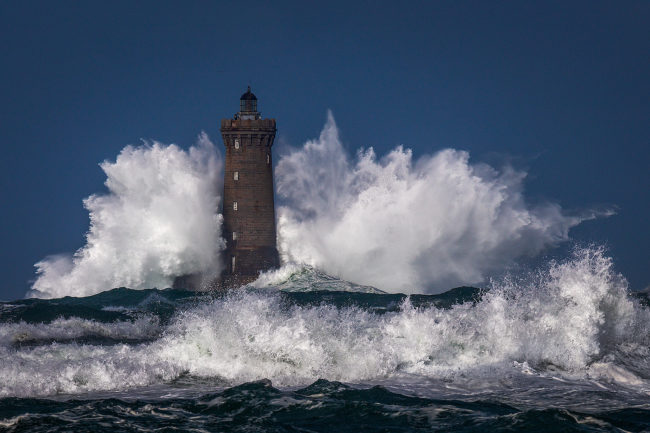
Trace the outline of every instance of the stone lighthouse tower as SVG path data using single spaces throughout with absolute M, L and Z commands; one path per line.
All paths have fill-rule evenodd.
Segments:
M 223 235 L 226 240 L 224 283 L 243 283 L 255 280 L 261 271 L 279 266 L 279 257 L 276 245 L 272 160 L 272 147 L 276 132 L 276 119 L 263 119 L 257 109 L 257 98 L 251 91 L 250 86 L 240 99 L 240 111 L 231 119 L 221 119 L 221 132 L 225 147 L 225 164 L 223 204 Z

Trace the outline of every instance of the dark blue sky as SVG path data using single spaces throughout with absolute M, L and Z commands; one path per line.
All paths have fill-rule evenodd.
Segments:
M 21 297 L 34 275 L 33 264 L 48 254 L 73 251 L 82 246 L 89 221 L 81 202 L 84 197 L 104 190 L 99 161 L 113 159 L 124 146 L 149 138 L 188 147 L 203 129 L 221 146 L 218 121 L 235 113 L 240 95 L 250 81 L 264 115 L 278 119 L 278 150 L 284 144 L 298 145 L 318 135 L 331 108 L 349 151 L 372 145 L 380 155 L 400 143 L 413 149 L 416 157 L 448 146 L 469 151 L 473 161 L 486 161 L 498 167 L 506 161 L 529 172 L 525 194 L 532 203 L 551 199 L 569 210 L 616 205 L 619 213 L 612 217 L 583 223 L 571 232 L 578 243 L 606 244 L 618 268 L 637 290 L 650 285 L 650 153 L 648 149 L 650 133 L 650 1 L 619 2 L 579 1 L 445 2 L 171 2 L 119 1 L 105 2 L 0 2 L 0 127 L 0 191 L 2 200 L 0 300 Z

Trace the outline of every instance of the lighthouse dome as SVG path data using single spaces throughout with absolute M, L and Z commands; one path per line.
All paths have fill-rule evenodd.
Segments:
M 247 91 L 247 92 L 243 94 L 242 95 L 240 99 L 240 100 L 244 101 L 253 100 L 257 100 L 257 98 L 251 91 L 251 89 L 249 85 Z

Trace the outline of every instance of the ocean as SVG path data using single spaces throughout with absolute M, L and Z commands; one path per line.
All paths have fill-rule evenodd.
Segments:
M 224 293 L 118 288 L 90 296 L 19 300 L 0 303 L 0 432 L 277 432 L 592 431 L 650 431 L 650 301 L 647 294 L 629 292 L 625 280 L 613 270 L 611 261 L 599 251 L 586 249 L 561 262 L 553 262 L 528 276 L 503 278 L 481 288 L 459 287 L 437 295 L 388 294 L 368 286 L 358 286 L 308 267 L 294 269 L 281 279 Z

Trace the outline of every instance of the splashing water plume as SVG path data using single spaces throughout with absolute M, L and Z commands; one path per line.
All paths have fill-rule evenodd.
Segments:
M 333 116 L 329 112 L 327 122 L 319 138 L 308 142 L 301 148 L 295 149 L 280 159 L 276 171 L 277 190 L 284 204 L 279 209 L 279 247 L 285 260 L 306 263 L 342 278 L 393 292 L 439 292 L 455 286 L 480 283 L 492 271 L 504 269 L 518 257 L 536 255 L 545 248 L 567 240 L 570 228 L 596 215 L 566 216 L 557 204 L 545 204 L 534 207 L 527 207 L 522 192 L 525 173 L 506 167 L 500 172 L 485 164 L 470 164 L 468 152 L 448 149 L 413 160 L 411 151 L 400 146 L 378 160 L 372 148 L 359 150 L 354 164 L 347 156 L 340 141 Z
M 136 289 L 171 286 L 175 276 L 194 273 L 216 275 L 221 270 L 218 256 L 221 245 L 221 216 L 217 214 L 222 186 L 222 161 L 206 134 L 202 132 L 196 145 L 185 151 L 174 145 L 166 145 L 156 142 L 137 147 L 128 146 L 123 149 L 114 163 L 106 161 L 99 165 L 107 176 L 106 185 L 109 193 L 102 195 L 92 195 L 83 201 L 90 216 L 90 228 L 86 236 L 87 243 L 72 256 L 57 256 L 46 258 L 36 264 L 38 276 L 28 296 L 36 297 L 85 296 L 116 287 L 124 286 Z
M 506 166 L 500 172 L 485 164 L 470 164 L 467 152 L 448 149 L 413 160 L 411 151 L 399 146 L 379 160 L 372 149 L 360 150 L 354 163 L 345 153 L 331 112 L 328 119 L 320 137 L 281 157 L 275 171 L 277 190 L 282 205 L 278 209 L 278 247 L 288 268 L 307 265 L 362 286 L 373 286 L 388 292 L 438 292 L 455 286 L 479 283 L 492 273 L 508 267 L 519 257 L 536 255 L 545 248 L 567 240 L 570 228 L 596 215 L 566 216 L 557 204 L 526 205 L 522 191 L 525 174 Z M 221 271 L 219 255 L 224 242 L 221 236 L 221 215 L 217 213 L 223 181 L 223 162 L 206 135 L 200 134 L 198 144 L 187 151 L 155 142 L 138 147 L 126 146 L 115 161 L 100 164 L 107 176 L 108 194 L 89 196 L 84 202 L 91 221 L 85 245 L 72 256 L 51 256 L 37 263 L 37 278 L 28 295 L 34 297 L 84 296 L 121 286 L 137 289 L 169 287 L 177 275 L 203 274 L 207 280 Z

